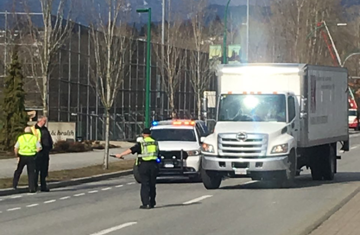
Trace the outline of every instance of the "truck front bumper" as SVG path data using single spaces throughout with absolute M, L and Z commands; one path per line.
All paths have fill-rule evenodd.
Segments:
M 202 161 L 202 168 L 206 170 L 219 171 L 233 173 L 236 175 L 251 175 L 252 171 L 254 173 L 285 172 L 288 170 L 288 156 L 284 155 L 280 156 L 263 158 L 227 158 L 215 156 L 208 156 L 204 155 Z

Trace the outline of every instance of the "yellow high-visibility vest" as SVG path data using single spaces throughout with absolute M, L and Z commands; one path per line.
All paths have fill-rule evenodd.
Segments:
M 142 159 L 144 161 L 149 161 L 156 160 L 158 157 L 158 147 L 156 142 L 153 138 L 149 137 L 147 137 L 140 140 L 141 148 L 141 154 L 138 155 L 138 157 Z
M 19 148 L 19 149 L 18 153 L 23 156 L 35 156 L 37 148 L 36 146 L 37 142 L 37 138 L 32 134 L 27 133 L 22 135 L 18 138 Z
M 36 129 L 35 126 L 35 125 L 31 127 L 32 132 L 35 137 L 36 137 L 39 142 L 41 141 L 41 133 L 40 129 Z

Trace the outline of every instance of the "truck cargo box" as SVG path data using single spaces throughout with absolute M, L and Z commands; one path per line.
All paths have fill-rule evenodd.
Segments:
M 345 68 L 325 66 L 317 66 L 305 64 L 246 64 L 248 65 L 225 66 L 221 65 L 218 70 L 218 77 L 223 82 L 218 82 L 218 93 L 223 94 L 250 92 L 292 92 L 297 96 L 301 114 L 298 147 L 308 147 L 349 140 L 348 119 L 348 74 Z

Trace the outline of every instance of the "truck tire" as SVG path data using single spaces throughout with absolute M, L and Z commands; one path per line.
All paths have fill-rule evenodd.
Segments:
M 335 173 L 336 169 L 336 157 L 335 150 L 333 146 L 329 145 L 329 147 L 328 154 L 324 156 L 324 162 L 322 170 L 323 170 L 323 174 L 324 180 L 333 180 L 334 178 Z
M 133 167 L 133 172 L 134 178 L 137 183 L 141 183 L 141 179 L 138 167 L 135 163 Z
M 222 179 L 222 175 L 217 173 L 213 171 L 209 171 L 202 169 L 201 170 L 201 176 L 204 187 L 209 190 L 214 189 L 218 189 L 220 186 Z

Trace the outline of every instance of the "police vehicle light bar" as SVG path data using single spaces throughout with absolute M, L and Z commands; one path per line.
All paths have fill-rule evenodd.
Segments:
M 193 126 L 195 125 L 195 121 L 187 120 L 175 120 L 177 121 L 173 121 L 173 125 L 180 125 Z
M 180 126 L 178 125 L 191 126 L 195 126 L 196 122 L 191 120 L 175 120 L 171 122 L 165 121 L 154 121 L 152 122 L 152 126 L 165 125 L 173 125 Z

